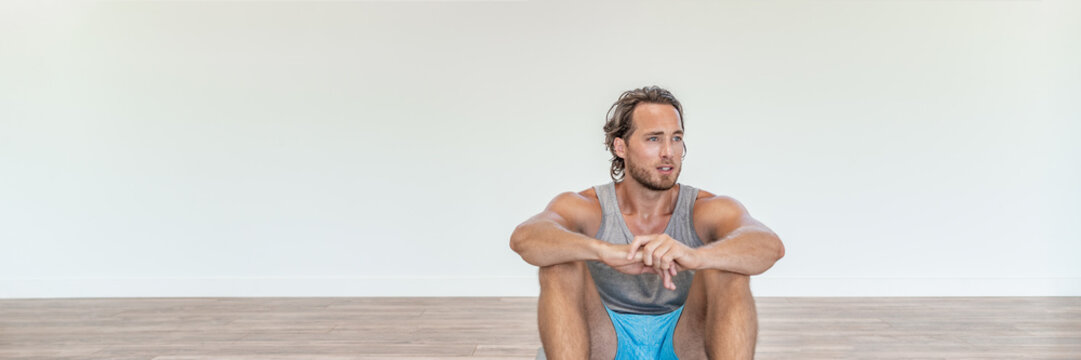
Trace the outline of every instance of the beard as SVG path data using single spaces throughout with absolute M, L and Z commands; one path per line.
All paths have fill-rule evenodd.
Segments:
M 665 191 L 670 189 L 675 185 L 681 170 L 681 166 L 676 164 L 672 164 L 673 169 L 673 173 L 669 175 L 654 174 L 651 168 L 637 166 L 629 162 L 625 162 L 627 171 L 633 179 L 648 189 L 655 191 Z

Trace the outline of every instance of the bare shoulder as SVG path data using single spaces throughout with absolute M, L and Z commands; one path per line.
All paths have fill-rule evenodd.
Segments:
M 696 232 L 707 243 L 725 236 L 739 227 L 756 221 L 751 217 L 742 203 L 730 196 L 714 194 L 704 190 L 700 190 L 696 199 L 693 212 L 693 220 Z
M 694 210 L 697 214 L 699 211 L 713 214 L 714 216 L 721 215 L 739 216 L 746 212 L 745 208 L 739 201 L 732 197 L 724 195 L 717 195 L 704 190 L 699 190 L 694 206 Z
M 595 191 L 592 187 L 578 192 L 569 191 L 558 194 L 548 205 L 545 210 L 556 214 L 565 221 L 565 225 L 571 230 L 581 233 L 591 235 L 599 225 L 602 214 L 601 206 Z
M 558 194 L 549 205 L 550 208 L 554 206 L 562 208 L 567 207 L 573 208 L 584 207 L 589 207 L 595 205 L 599 208 L 599 201 L 594 189 L 591 188 L 577 192 L 569 191 Z

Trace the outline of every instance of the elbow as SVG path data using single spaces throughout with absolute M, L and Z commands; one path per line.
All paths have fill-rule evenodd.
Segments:
M 767 262 L 763 268 L 756 271 L 752 271 L 748 273 L 748 275 L 755 276 L 760 275 L 764 273 L 775 265 L 777 261 L 784 257 L 785 251 L 784 246 L 780 239 L 775 236 L 775 240 L 774 253 L 772 260 Z
M 524 253 L 527 249 L 527 241 L 528 233 L 524 223 L 517 226 L 510 236 L 510 240 L 509 245 L 512 251 L 518 254 L 524 258 Z
M 522 228 L 519 224 L 512 233 L 510 237 L 509 245 L 512 251 L 516 253 L 521 254 L 522 250 L 522 240 L 521 238 Z
M 775 257 L 775 261 L 779 260 L 785 256 L 785 248 L 783 243 L 779 237 L 776 237 L 776 249 L 777 249 Z
M 519 225 L 511 235 L 509 245 L 512 251 L 516 253 L 528 264 L 540 267 L 545 265 L 538 262 L 536 258 L 531 251 L 532 248 L 529 246 L 528 231 L 524 230 L 523 226 Z

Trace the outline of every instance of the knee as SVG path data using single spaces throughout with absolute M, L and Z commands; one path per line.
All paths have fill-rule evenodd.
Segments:
M 750 276 L 743 274 L 720 270 L 711 269 L 707 270 L 700 270 L 695 273 L 695 277 L 702 276 L 706 286 L 711 294 L 742 295 L 750 295 Z
M 584 263 L 580 262 L 571 262 L 540 267 L 539 272 L 539 278 L 542 288 L 557 286 L 580 285 L 583 280 L 588 269 Z

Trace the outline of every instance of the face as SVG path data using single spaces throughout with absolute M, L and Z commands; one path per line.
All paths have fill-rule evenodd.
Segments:
M 681 171 L 681 162 L 684 151 L 683 132 L 678 112 L 672 105 L 644 103 L 637 105 L 632 115 L 633 129 L 631 134 L 615 139 L 616 154 L 625 160 L 625 168 L 631 179 L 652 190 L 659 191 L 668 190 L 674 186 Z

